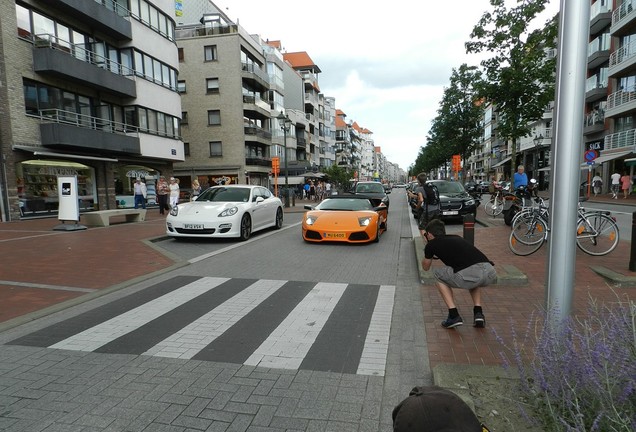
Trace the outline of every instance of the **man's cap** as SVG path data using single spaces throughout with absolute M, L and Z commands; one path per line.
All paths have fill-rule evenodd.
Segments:
M 392 415 L 394 432 L 482 432 L 482 426 L 470 407 L 458 396 L 452 392 L 436 386 L 427 386 L 425 387 L 414 387 L 407 398 L 398 404 L 394 409 Z

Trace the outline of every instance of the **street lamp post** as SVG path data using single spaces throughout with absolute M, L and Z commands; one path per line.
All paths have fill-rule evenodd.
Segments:
M 284 150 L 284 159 L 285 181 L 285 185 L 284 204 L 286 208 L 290 207 L 289 196 L 288 170 L 287 144 L 287 133 L 290 130 L 292 122 L 288 116 L 281 111 L 279 115 L 276 118 L 280 121 L 280 126 L 284 133 L 284 140 L 283 144 Z
M 540 134 L 534 137 L 533 141 L 535 148 L 535 157 L 534 166 L 539 174 L 539 189 L 543 191 L 543 173 L 538 171 L 541 167 L 539 163 L 541 154 L 540 149 L 543 142 L 544 137 Z

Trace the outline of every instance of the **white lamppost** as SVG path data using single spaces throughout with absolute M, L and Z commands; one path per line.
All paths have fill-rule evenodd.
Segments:
M 281 111 L 279 115 L 276 117 L 280 123 L 280 126 L 284 133 L 284 140 L 283 144 L 284 150 L 284 159 L 285 181 L 285 185 L 284 204 L 286 208 L 290 207 L 289 196 L 288 171 L 287 145 L 287 132 L 290 132 L 292 122 L 288 116 Z

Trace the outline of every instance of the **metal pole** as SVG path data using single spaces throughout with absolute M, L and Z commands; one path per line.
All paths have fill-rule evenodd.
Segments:
M 284 204 L 286 208 L 290 208 L 289 195 L 288 173 L 287 142 L 287 135 L 288 127 L 286 122 L 283 123 L 284 137 L 284 158 L 285 180 L 285 199 Z
M 545 296 L 546 300 L 546 308 L 553 316 L 557 325 L 562 324 L 571 312 L 573 296 L 576 249 L 576 229 L 581 151 L 581 142 L 583 134 L 583 117 L 590 11 L 590 2 L 578 0 L 561 0 L 560 7 L 557 76 L 556 91 L 554 147 L 553 155 L 552 186 L 551 202 L 558 205 L 551 206 L 550 216 L 551 238 L 549 242 Z

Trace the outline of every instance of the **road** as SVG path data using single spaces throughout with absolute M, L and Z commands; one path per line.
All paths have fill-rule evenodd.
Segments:
M 415 384 L 431 383 L 423 325 L 413 241 L 414 224 L 406 203 L 394 194 L 389 215 L 389 228 L 378 243 L 363 245 L 311 244 L 303 242 L 300 232 L 301 213 L 288 214 L 282 230 L 257 233 L 248 242 L 161 240 L 155 245 L 189 261 L 189 265 L 0 335 L 0 343 L 5 343 L 4 357 L 37 356 L 43 365 L 0 385 L 25 387 L 35 396 L 22 402 L 23 412 L 0 418 L 0 430 L 47 430 L 89 430 L 275 430 L 391 431 L 391 410 Z

